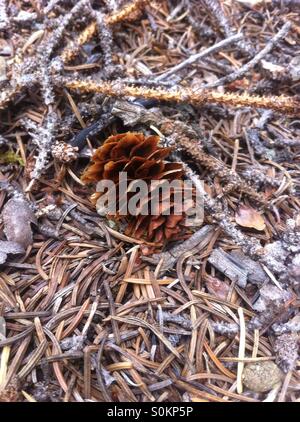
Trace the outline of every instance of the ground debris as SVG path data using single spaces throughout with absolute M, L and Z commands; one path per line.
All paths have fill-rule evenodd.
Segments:
M 276 354 L 276 362 L 282 369 L 286 373 L 294 369 L 296 362 L 299 357 L 299 335 L 296 333 L 290 333 L 286 334 L 283 334 L 277 337 L 274 344 L 274 350 Z
M 300 330 L 300 315 L 297 315 L 288 321 L 288 322 L 280 324 L 278 322 L 276 325 L 276 323 L 272 325 L 272 329 L 276 335 L 279 335 L 287 333 L 295 332 L 299 332 Z
M 4 232 L 6 236 L 9 241 L 17 243 L 22 246 L 24 250 L 32 243 L 33 239 L 32 231 L 31 227 L 31 223 L 36 223 L 36 219 L 34 214 L 27 201 L 22 198 L 11 198 L 5 205 L 3 209 L 2 217 L 4 224 Z
M 29 402 L 258 402 L 259 401 L 299 401 L 299 375 L 300 216 L 299 217 L 300 171 L 299 171 L 299 2 L 294 0 L 250 1 L 219 0 L 0 1 L 0 401 L 29 401 Z M 154 138 L 168 154 L 147 156 L 147 141 L 138 156 L 130 143 L 119 150 L 121 163 L 115 167 L 116 174 L 129 157 L 133 172 L 162 178 L 161 168 L 167 164 L 170 170 L 167 175 L 172 181 L 178 162 L 182 171 L 182 181 L 193 182 L 192 197 L 201 192 L 202 218 L 173 242 L 165 239 L 160 245 L 159 253 L 143 256 L 141 251 L 152 244 L 125 233 L 128 216 L 117 216 L 113 222 L 105 212 L 100 216 L 90 198 L 96 189 L 81 180 L 98 148 L 105 146 L 95 171 L 108 170 L 119 145 L 116 138 L 125 132 L 140 132 L 151 145 Z M 181 223 L 175 218 L 169 228 L 178 229 Z M 117 148 L 103 141 L 112 136 Z M 141 218 L 139 228 L 141 233 L 146 225 Z
M 276 286 L 270 283 L 268 283 L 259 289 L 259 296 L 257 300 L 253 305 L 253 309 L 258 312 L 258 315 L 251 319 L 249 324 L 250 328 L 262 328 L 266 329 L 269 325 L 282 315 L 289 311 L 288 303 L 292 301 L 293 297 L 293 293 L 289 290 L 280 289 Z
M 283 377 L 283 374 L 275 363 L 271 361 L 264 362 L 260 362 L 252 363 L 246 365 L 242 374 L 243 384 L 249 389 L 256 392 L 266 392 L 270 390 L 277 384 L 281 382 Z
M 215 249 L 211 254 L 208 261 L 220 271 L 227 276 L 230 280 L 235 282 L 241 287 L 245 288 L 248 281 L 254 284 L 260 285 L 267 281 L 268 279 L 260 264 L 248 257 L 240 251 L 232 251 L 230 254 L 220 249 Z

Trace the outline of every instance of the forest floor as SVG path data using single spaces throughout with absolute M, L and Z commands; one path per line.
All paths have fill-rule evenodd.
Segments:
M 300 306 L 300 35 L 299 2 L 290 0 L 148 0 L 49 0 L 0 0 L 0 401 L 224 402 L 299 401 L 300 379 L 299 352 Z M 160 244 L 150 238 L 158 223 L 157 218 L 147 233 L 128 234 L 125 222 L 99 215 L 90 197 L 95 191 L 95 183 L 84 183 L 82 176 L 95 150 L 110 136 L 129 132 L 159 136 L 161 148 L 171 147 L 165 168 L 183 168 L 183 179 L 192 180 L 203 197 L 204 221 L 168 242 L 170 233 L 179 227 L 160 219 Z

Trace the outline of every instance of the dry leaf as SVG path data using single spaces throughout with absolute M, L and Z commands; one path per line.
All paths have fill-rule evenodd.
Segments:
M 31 244 L 33 240 L 31 227 L 31 223 L 35 223 L 36 219 L 34 213 L 30 208 L 28 203 L 24 199 L 20 198 L 12 198 L 4 206 L 2 215 L 4 224 L 4 232 L 8 240 L 8 241 L 15 242 L 22 246 L 25 249 Z
M 223 300 L 226 300 L 230 288 L 229 287 L 226 283 L 216 278 L 209 275 L 206 275 L 205 280 L 205 285 L 209 293 Z
M 241 205 L 238 209 L 235 215 L 235 217 L 236 223 L 243 227 L 252 228 L 257 230 L 262 231 L 265 229 L 265 223 L 264 219 L 260 213 L 254 209 L 250 207 L 243 205 Z

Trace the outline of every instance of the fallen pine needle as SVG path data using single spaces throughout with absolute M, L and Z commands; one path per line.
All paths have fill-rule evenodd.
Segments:
M 244 362 L 241 360 L 245 358 L 245 353 L 246 331 L 244 315 L 243 310 L 240 306 L 238 309 L 238 313 L 240 321 L 240 329 L 239 348 L 239 352 L 238 354 L 239 360 L 237 368 L 237 390 L 238 394 L 242 394 L 243 391 L 242 376 L 243 371 L 244 367 Z

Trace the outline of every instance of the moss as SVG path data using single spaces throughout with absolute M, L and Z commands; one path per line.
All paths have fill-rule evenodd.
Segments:
M 8 150 L 8 151 L 0 153 L 0 164 L 18 164 L 22 166 L 24 166 L 24 162 L 22 158 L 17 154 L 11 150 Z

